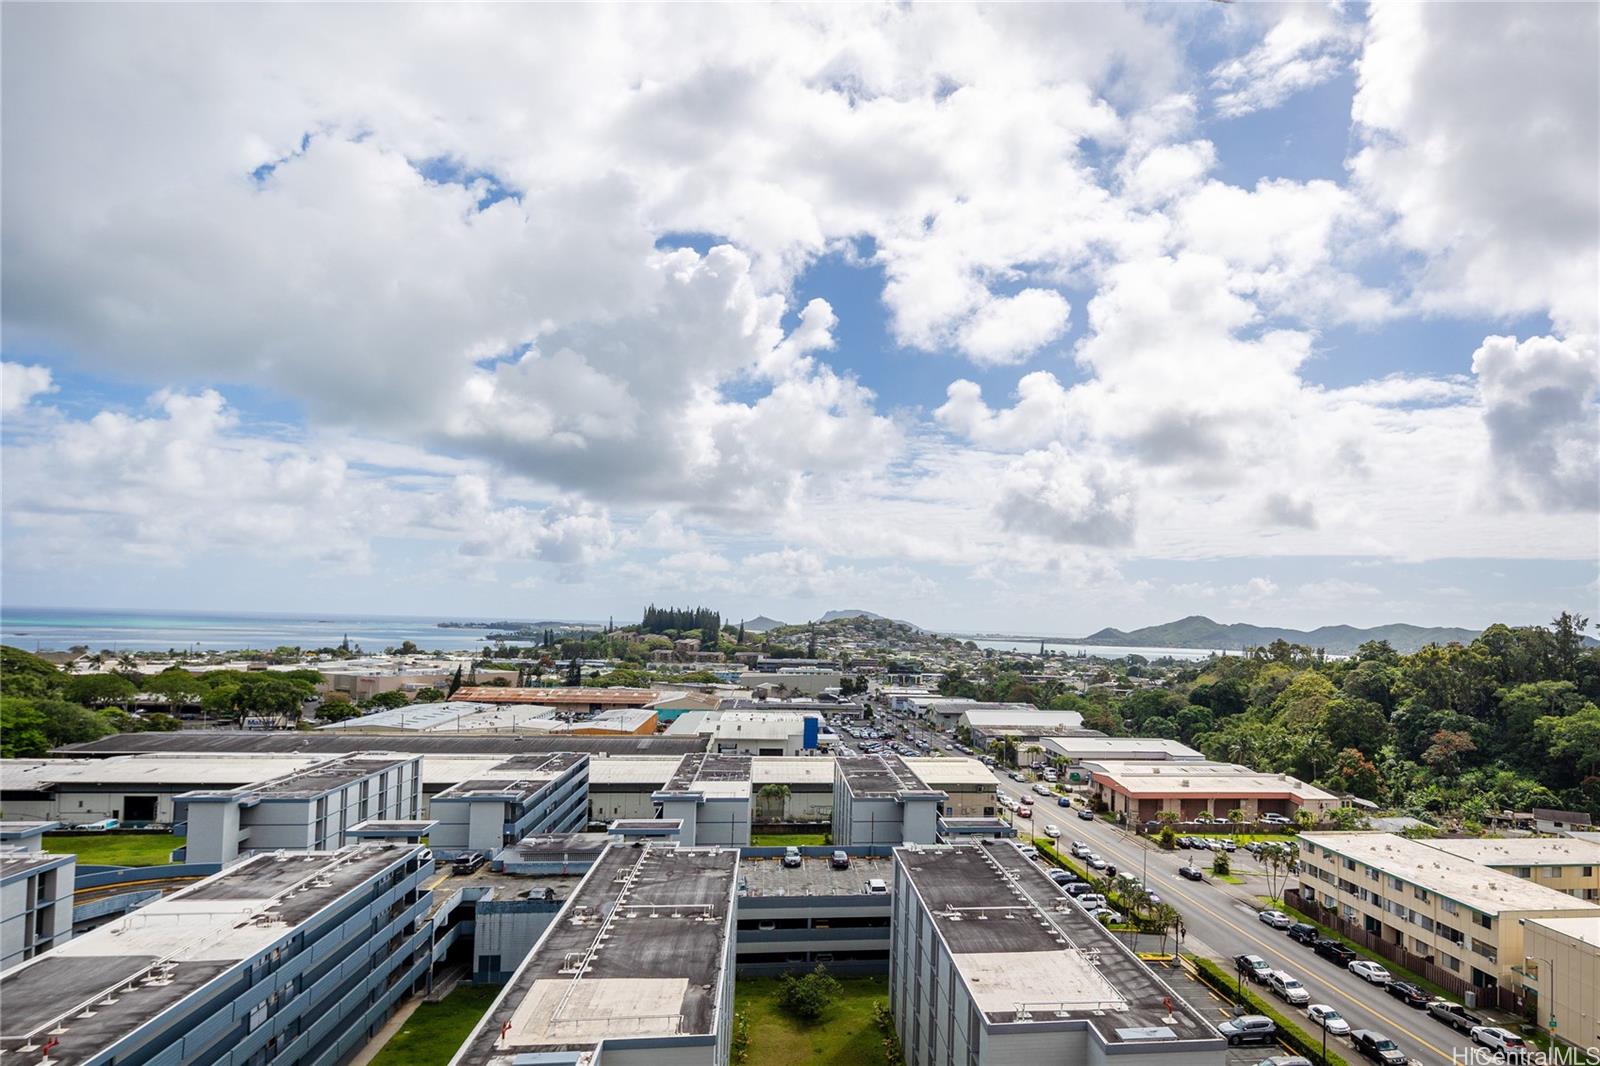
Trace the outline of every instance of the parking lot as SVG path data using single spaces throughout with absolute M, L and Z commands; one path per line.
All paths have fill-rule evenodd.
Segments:
M 1205 1011 L 1214 1025 L 1234 1016 L 1234 1006 L 1188 972 L 1181 964 L 1153 961 L 1148 964 L 1181 997 L 1197 1009 Z M 1227 1053 L 1227 1066 L 1255 1066 L 1269 1057 L 1294 1053 L 1280 1044 L 1266 1047 L 1244 1047 L 1230 1048 Z

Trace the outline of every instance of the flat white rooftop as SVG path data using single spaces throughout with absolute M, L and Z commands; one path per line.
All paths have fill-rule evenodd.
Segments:
M 1042 738 L 1041 744 L 1046 750 L 1074 759 L 1144 760 L 1158 759 L 1179 760 L 1205 760 L 1202 753 L 1175 740 L 1156 738 L 1071 736 Z
M 1423 841 L 1430 846 L 1484 866 L 1600 866 L 1600 843 L 1562 837 L 1531 838 L 1433 839 Z
M 1127 794 L 1166 797 L 1293 797 L 1302 800 L 1336 801 L 1336 796 L 1287 774 L 1264 773 L 1234 764 L 1207 762 L 1163 762 L 1098 759 L 1084 762 L 1097 781 L 1102 781 Z
M 1421 842 L 1394 834 L 1353 832 L 1349 833 L 1301 833 L 1302 856 L 1320 858 L 1323 849 L 1371 867 L 1487 915 L 1508 913 L 1572 911 L 1600 916 L 1600 907 L 1547 887 L 1478 864 Z M 1347 877 L 1354 882 L 1360 875 Z
M 1591 947 L 1600 949 L 1600 914 L 1590 916 L 1556 917 L 1529 918 L 1528 925 L 1541 927 L 1579 941 Z

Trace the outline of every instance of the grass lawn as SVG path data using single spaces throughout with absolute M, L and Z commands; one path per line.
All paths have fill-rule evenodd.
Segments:
M 390 1039 L 373 1060 L 372 1066 L 436 1066 L 448 1062 L 493 1002 L 504 986 L 480 986 L 463 984 L 438 1003 L 422 1003 Z
M 76 853 L 79 864 L 90 865 L 137 866 L 165 865 L 171 862 L 170 853 L 185 844 L 185 837 L 164 833 L 128 833 L 109 832 L 98 834 L 44 834 L 43 850 L 53 853 Z
M 1242 832 L 1236 836 L 1227 832 L 1190 832 L 1178 831 L 1178 835 L 1205 838 L 1229 839 L 1234 840 L 1241 846 L 1253 842 L 1288 843 L 1297 842 L 1297 836 L 1293 834 L 1268 832 L 1264 833 L 1250 833 Z
M 825 833 L 799 833 L 779 834 L 752 834 L 751 841 L 752 846 L 768 847 L 789 846 L 824 846 L 827 842 Z
M 1244 877 L 1231 873 L 1225 874 L 1213 874 L 1209 875 L 1217 880 L 1236 885 L 1245 884 Z
M 748 1066 L 886 1066 L 881 1033 L 874 1020 L 874 1005 L 887 1002 L 887 977 L 838 977 L 843 990 L 823 1019 L 814 1024 L 801 1023 L 784 1013 L 778 1003 L 779 978 L 739 978 L 736 987 L 735 1011 L 744 1013 L 750 1028 Z M 380 1062 L 373 1066 L 397 1066 Z

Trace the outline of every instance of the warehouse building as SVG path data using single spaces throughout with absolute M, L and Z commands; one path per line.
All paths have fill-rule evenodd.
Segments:
M 731 848 L 608 847 L 508 982 L 507 987 L 451 1061 L 451 1066 L 576 1066 L 584 1062 L 610 1066 L 725 1066 L 730 1055 L 735 951 L 734 916 L 740 854 Z
M 552 707 L 562 711 L 577 711 L 598 712 L 614 708 L 646 708 L 661 697 L 662 693 L 656 689 L 567 687 L 557 688 L 530 688 L 487 686 L 470 686 L 459 689 L 452 695 L 456 700 L 497 704 L 522 704 Z
M 589 755 L 561 752 L 557 754 L 512 757 L 434 795 L 428 813 L 438 823 L 430 834 L 430 843 L 441 857 L 452 857 L 471 851 L 492 852 L 532 834 L 572 832 L 582 829 L 588 821 L 588 781 Z
M 1436 838 L 1425 841 L 1431 846 L 1479 865 L 1508 873 L 1584 900 L 1600 902 L 1600 842 L 1562 837 L 1520 837 L 1516 838 L 1455 839 Z
M 834 797 L 831 825 L 833 842 L 838 845 L 856 845 L 916 843 L 932 844 L 938 840 L 938 820 L 949 794 L 928 786 L 897 754 L 842 757 L 835 760 Z
M 1600 906 L 1472 862 L 1426 843 L 1387 833 L 1310 833 L 1301 835 L 1300 893 L 1354 927 L 1439 967 L 1464 989 L 1517 988 L 1521 983 L 1524 919 L 1600 916 Z
M 701 754 L 684 757 L 664 786 L 652 795 L 663 819 L 682 821 L 679 840 L 686 846 L 713 844 L 743 846 L 750 845 L 752 811 L 751 756 Z
M 1241 809 L 1249 822 L 1270 813 L 1290 817 L 1303 808 L 1318 814 L 1341 805 L 1340 798 L 1289 775 L 1259 772 L 1240 765 L 1203 761 L 1095 760 L 1082 763 L 1090 773 L 1091 794 L 1098 805 L 1138 824 L 1156 819 L 1159 812 L 1170 811 L 1186 822 L 1200 818 L 1227 819 L 1231 810 Z
M 193 863 L 229 863 L 242 854 L 282 849 L 300 851 L 332 851 L 344 846 L 348 829 L 370 819 L 399 820 L 419 818 L 422 802 L 421 758 L 371 753 L 333 757 L 284 775 L 232 789 L 186 792 L 177 797 L 177 833 L 187 836 L 185 860 Z
M 690 711 L 679 716 L 667 730 L 667 736 L 696 736 L 702 738 L 706 748 L 717 753 L 773 757 L 795 757 L 819 751 L 822 732 L 821 716 L 817 714 L 780 711 L 715 711 Z
M 0 975 L 5 1024 L 0 1046 L 9 1061 L 48 1061 L 67 1066 L 108 1066 L 113 1063 L 214 1062 L 332 1066 L 346 1060 L 376 1032 L 401 997 L 426 975 L 431 959 L 426 881 L 434 867 L 425 849 L 412 845 L 360 845 L 334 852 L 252 857 L 106 926 L 79 936 Z
M 562 725 L 552 707 L 450 700 L 432 703 L 414 703 L 401 707 L 375 711 L 342 721 L 319 726 L 322 731 L 354 733 L 503 733 L 515 735 L 522 732 L 547 733 Z
M 890 1007 L 909 1066 L 979 1066 L 1016 1063 L 1090 1064 L 1171 1062 L 1174 1066 L 1223 1066 L 1227 1044 L 1201 1013 L 1182 1000 L 1117 938 L 1077 905 L 1011 842 L 988 842 L 935 847 L 907 846 L 895 849 L 891 936 Z
M 76 857 L 72 854 L 56 854 L 38 850 L 39 835 L 57 823 L 23 823 L 5 822 L 5 837 L 18 842 L 0 844 L 0 972 L 72 938 Z

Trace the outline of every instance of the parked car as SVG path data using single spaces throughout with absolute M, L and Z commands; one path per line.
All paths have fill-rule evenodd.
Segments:
M 1078 810 L 1077 817 L 1081 820 L 1093 821 L 1095 816 L 1091 810 L 1086 808 Z
M 1428 1014 L 1462 1032 L 1470 1032 L 1473 1028 L 1485 1026 L 1485 1020 L 1467 1011 L 1465 1007 L 1443 999 L 1435 999 L 1427 1005 Z
M 1392 975 L 1384 967 L 1377 963 L 1369 960 L 1357 960 L 1349 963 L 1347 967 L 1350 971 L 1370 983 L 1380 985 L 1387 985 L 1392 979 Z
M 1023 844 L 1018 847 L 1019 852 L 1025 857 L 1032 859 L 1038 859 L 1040 853 L 1035 845 Z
M 1298 1055 L 1279 1055 L 1269 1057 L 1261 1062 L 1258 1066 L 1313 1066 L 1310 1059 Z
M 835 850 L 832 854 L 830 862 L 832 869 L 848 869 L 850 864 L 850 859 L 847 853 L 841 850 Z
M 470 874 L 481 868 L 489 859 L 483 851 L 472 851 L 456 857 L 452 862 L 451 869 L 452 875 L 465 875 Z
M 1291 818 L 1278 813 L 1267 813 L 1261 816 L 1260 821 L 1267 823 L 1281 825 L 1285 825 L 1292 824 Z
M 1308 1004 L 1310 997 L 1309 991 L 1295 978 L 1280 969 L 1269 972 L 1266 983 L 1269 990 L 1292 1005 Z
M 783 858 L 782 865 L 787 868 L 795 868 L 802 866 L 802 856 L 799 847 L 795 846 L 787 846 Z
M 1352 1029 L 1349 1024 L 1335 1008 L 1324 1004 L 1313 1004 L 1307 1007 L 1307 1016 L 1315 1024 L 1320 1026 L 1332 1035 L 1348 1035 Z
M 1203 878 L 1203 871 L 1192 863 L 1190 863 L 1178 869 L 1179 876 L 1192 881 L 1201 881 Z
M 1408 1061 L 1407 1057 L 1393 1040 L 1373 1030 L 1360 1029 L 1354 1031 L 1350 1036 L 1356 1051 L 1365 1057 L 1388 1066 L 1404 1066 Z
M 1064 885 L 1065 890 L 1070 896 L 1078 897 L 1089 892 L 1090 887 L 1086 882 L 1080 881 L 1072 881 Z
M 1079 882 L 1078 878 L 1070 872 L 1065 870 L 1056 869 L 1048 872 L 1050 879 L 1059 885 L 1068 885 Z
M 1473 1042 L 1491 1050 L 1498 1050 L 1506 1059 L 1516 1061 L 1526 1059 L 1529 1053 L 1528 1045 L 1522 1038 L 1501 1027 L 1495 1026 L 1478 1026 L 1470 1030 L 1469 1036 Z
M 1012 780 L 1018 782 L 1024 782 L 1026 779 L 1024 774 L 1014 771 L 1009 774 L 1009 776 Z
M 1119 923 L 1124 921 L 1124 916 L 1118 912 L 1107 906 L 1096 908 L 1091 912 L 1093 917 L 1105 924 Z
M 1097 893 L 1083 893 L 1075 897 L 1078 903 L 1091 912 L 1099 908 L 1106 906 L 1107 902 L 1104 896 Z
M 1270 1018 L 1260 1015 L 1244 1015 L 1222 1022 L 1217 1026 L 1218 1030 L 1227 1040 L 1229 1046 L 1237 1046 L 1245 1044 L 1270 1044 L 1276 1041 L 1277 1033 L 1277 1026 Z
M 1062 796 L 1057 799 L 1057 807 L 1068 808 L 1071 806 L 1071 799 L 1067 796 Z
M 1179 836 L 1175 838 L 1175 844 L 1178 849 L 1188 850 L 1193 848 L 1193 841 L 1187 836 Z
M 1032 807 L 1024 803 L 1018 806 L 1015 813 L 1018 818 L 1032 818 Z
M 1388 994 L 1403 1001 L 1406 1005 L 1419 1009 L 1425 1008 L 1433 997 L 1418 986 L 1410 982 L 1391 981 L 1385 988 Z
M 1351 948 L 1339 941 L 1331 938 L 1320 938 L 1313 944 L 1313 948 L 1319 956 L 1334 962 L 1341 966 L 1346 966 L 1357 957 L 1357 953 Z
M 879 895 L 887 895 L 889 891 L 886 880 L 873 878 L 865 882 L 863 890 L 864 894 Z
M 1265 984 L 1272 971 L 1271 964 L 1261 956 L 1253 954 L 1241 954 L 1234 957 L 1236 970 L 1249 980 L 1257 984 Z
M 1320 936 L 1318 929 L 1309 923 L 1295 923 L 1289 927 L 1287 932 L 1290 939 L 1308 946 L 1313 945 Z
M 1053 824 L 1045 824 L 1043 832 L 1052 839 L 1058 839 L 1061 835 L 1061 830 Z
M 1037 783 L 1032 786 L 1032 791 L 1036 794 L 1047 797 L 1053 795 L 1052 789 L 1046 783 Z
M 1273 928 L 1278 929 L 1286 929 L 1293 925 L 1293 919 L 1283 911 L 1269 909 L 1258 912 L 1258 919 Z
M 1088 865 L 1093 869 L 1100 871 L 1106 870 L 1108 864 L 1099 854 L 1090 852 L 1086 860 Z
M 1092 850 L 1086 843 L 1079 841 L 1073 841 L 1070 846 L 1070 852 L 1076 858 L 1087 858 L 1092 852 Z

